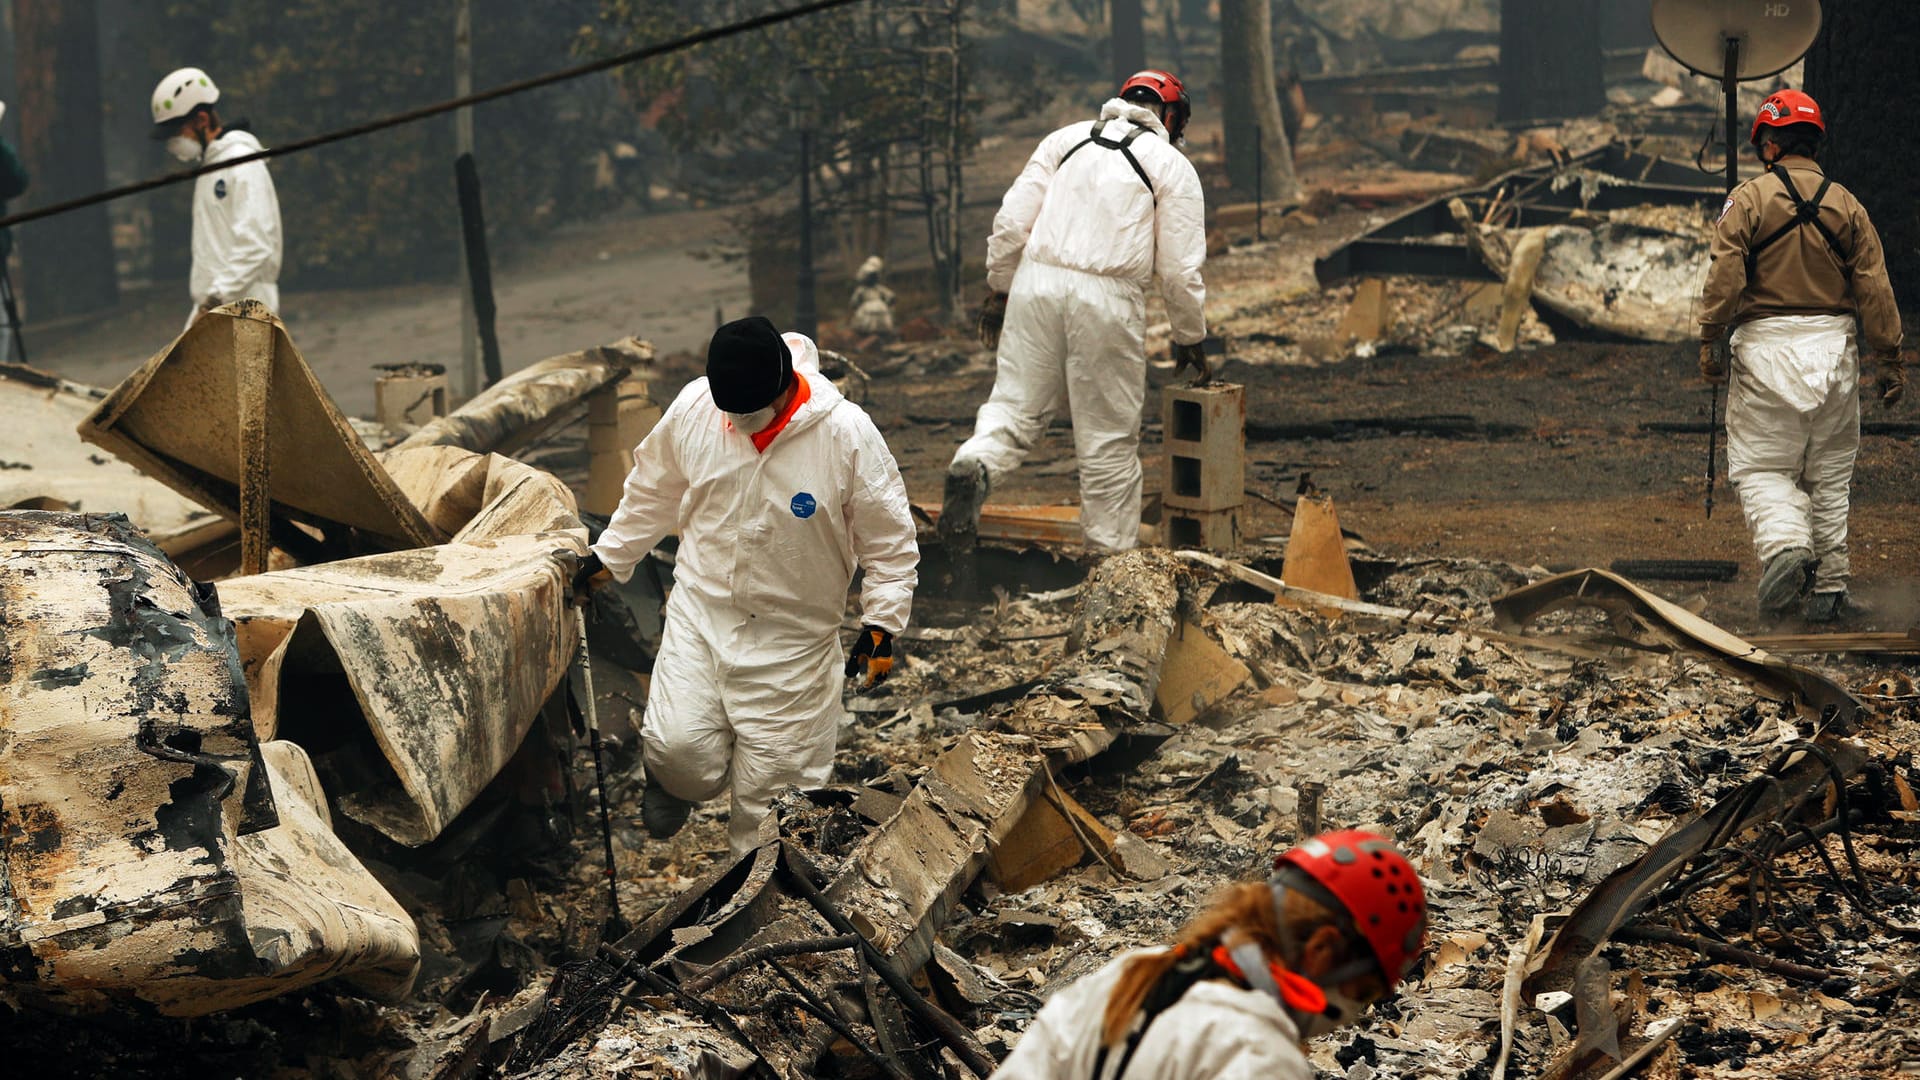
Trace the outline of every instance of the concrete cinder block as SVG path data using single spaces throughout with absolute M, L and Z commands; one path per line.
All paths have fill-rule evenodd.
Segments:
M 1210 512 L 1237 509 L 1244 501 L 1245 451 L 1245 388 L 1237 384 L 1217 384 L 1203 387 L 1170 386 L 1163 389 L 1163 443 L 1166 461 L 1162 503 L 1171 511 Z
M 1177 548 L 1199 548 L 1228 551 L 1238 548 L 1242 542 L 1239 520 L 1240 508 L 1214 511 L 1192 511 L 1177 509 L 1170 506 L 1166 509 L 1163 527 L 1164 542 L 1167 546 Z

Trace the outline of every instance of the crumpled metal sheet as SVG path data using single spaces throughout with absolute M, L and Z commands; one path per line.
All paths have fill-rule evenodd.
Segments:
M 404 912 L 329 833 L 316 789 L 299 774 L 297 749 L 272 752 L 279 774 L 262 762 L 231 624 L 125 517 L 13 511 L 0 518 L 0 884 L 0 990 L 19 1000 L 89 1008 L 132 997 L 174 1015 L 194 1015 L 258 1000 L 335 975 L 361 975 L 369 991 L 405 991 L 417 958 L 417 940 Z
M 282 541 L 301 539 L 291 523 L 298 520 L 345 544 L 344 530 L 354 530 L 361 550 L 411 548 L 444 540 L 377 464 L 304 361 L 281 322 L 257 302 L 247 301 L 210 311 L 112 391 L 80 428 L 81 438 L 112 451 L 156 479 L 234 521 L 239 521 L 241 475 L 265 465 L 274 535 Z M 243 461 L 241 385 L 267 379 L 266 461 Z M 259 353 L 241 343 L 263 322 L 270 347 Z
M 1532 283 L 1532 300 L 1583 326 L 1633 339 L 1660 342 L 1688 341 L 1698 337 L 1693 305 L 1710 253 L 1706 235 L 1689 235 L 1620 222 L 1606 222 L 1590 229 L 1567 225 L 1541 226 L 1546 246 Z M 1514 246 L 1525 230 L 1511 230 L 1469 221 L 1463 222 L 1471 248 L 1497 273 L 1506 277 Z
M 435 419 L 398 444 L 396 449 L 409 450 L 430 446 L 454 446 L 470 451 L 508 453 L 527 445 L 568 417 L 569 407 L 581 404 L 588 396 L 615 383 L 633 369 L 647 366 L 653 359 L 653 345 L 637 338 L 629 337 L 610 344 L 543 360 L 507 376 L 449 415 Z
M 452 446 L 428 446 L 415 448 L 397 447 L 379 454 L 379 459 L 401 491 L 420 508 L 434 526 L 449 534 L 452 543 L 544 533 L 573 533 L 586 536 L 570 489 L 553 474 L 499 454 L 475 453 Z
M 563 679 L 576 647 L 564 596 L 574 559 L 587 545 L 568 490 L 548 473 L 499 456 L 434 447 L 392 455 L 396 480 L 446 529 L 471 514 L 452 543 L 228 580 L 220 584 L 223 606 L 238 626 L 261 738 L 288 738 L 307 747 L 344 813 L 409 846 L 430 842 L 486 786 L 512 756 L 540 709 Z
M 235 844 L 243 914 L 253 948 L 270 973 L 258 979 L 209 985 L 196 994 L 196 1008 L 203 1013 L 236 1006 L 339 976 L 362 993 L 384 1000 L 402 1000 L 410 993 L 420 965 L 420 936 L 410 916 L 335 835 L 324 792 L 305 750 L 290 741 L 263 742 L 261 753 L 280 814 L 280 827 L 240 837 Z
M 1586 569 L 1553 576 L 1506 594 L 1491 604 L 1499 628 L 1514 633 L 1539 616 L 1565 607 L 1584 606 L 1605 610 L 1620 636 L 1642 640 L 1649 638 L 1699 654 L 1723 670 L 1792 705 L 1803 714 L 1818 717 L 1829 710 L 1844 724 L 1855 722 L 1864 704 L 1843 686 L 1813 670 L 1779 658 L 1712 623 L 1606 570 Z

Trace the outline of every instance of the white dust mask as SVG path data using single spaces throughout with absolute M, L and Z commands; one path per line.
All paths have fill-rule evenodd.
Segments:
M 775 409 L 770 405 L 761 409 L 746 413 L 727 413 L 728 417 L 738 431 L 749 435 L 756 434 L 770 425 L 776 417 Z
M 203 155 L 204 149 L 197 140 L 181 135 L 176 135 L 167 139 L 165 146 L 168 153 L 177 160 L 185 164 L 197 163 Z

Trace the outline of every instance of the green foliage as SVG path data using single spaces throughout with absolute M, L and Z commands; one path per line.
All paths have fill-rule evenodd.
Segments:
M 166 25 L 183 39 L 155 46 L 178 57 L 155 70 L 190 63 L 206 68 L 222 86 L 222 120 L 248 119 L 266 147 L 452 97 L 455 0 L 167 0 Z M 272 162 L 288 242 L 284 281 L 297 284 L 443 280 L 456 272 L 461 249 L 453 170 L 453 117 L 444 116 L 309 151 Z M 486 105 L 474 111 L 475 139 L 488 223 L 498 251 L 583 207 L 595 152 L 634 125 L 609 80 L 588 79 Z M 477 90 L 572 64 L 571 43 L 593 10 L 593 0 L 545 0 L 536 4 L 473 0 L 473 79 Z

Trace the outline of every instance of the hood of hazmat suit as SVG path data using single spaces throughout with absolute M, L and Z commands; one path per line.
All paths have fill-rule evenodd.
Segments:
M 1270 1080 L 1309 1080 L 1315 1074 L 1299 1046 L 1297 1028 L 1273 996 L 1216 980 L 1198 982 L 1148 1026 L 1126 1071 L 1127 1077 L 1163 1080 L 1218 1080 L 1261 1077 Z M 1101 1028 L 1106 1004 L 1127 960 L 1141 951 L 1129 952 L 1052 996 L 1018 1044 L 994 1075 L 994 1080 L 1050 1080 L 1055 1077 L 1092 1077 L 1102 1038 Z M 1124 1050 L 1109 1051 L 1107 1068 L 1112 1069 Z
M 280 308 L 277 281 L 283 258 L 283 234 L 277 194 L 265 161 L 256 161 L 196 178 L 192 212 L 192 264 L 189 288 L 196 308 L 211 298 L 225 304 L 248 298 L 258 300 L 277 313 Z M 227 131 L 208 146 L 201 165 L 213 164 L 259 152 L 263 145 L 248 131 Z
M 690 383 L 636 450 L 621 503 L 593 549 L 622 582 L 665 535 L 679 535 L 672 593 L 642 732 L 649 776 L 683 801 L 710 800 L 731 784 L 735 796 L 729 832 L 736 851 L 747 850 L 773 796 L 790 784 L 816 785 L 827 780 L 840 721 L 843 654 L 838 633 L 856 570 L 864 570 L 860 621 L 898 634 L 907 623 L 917 576 L 918 551 L 907 493 L 894 459 L 873 422 L 821 375 L 815 343 L 800 334 L 787 334 L 796 378 L 805 380 L 806 397 L 762 452 L 714 404 L 705 377 Z

